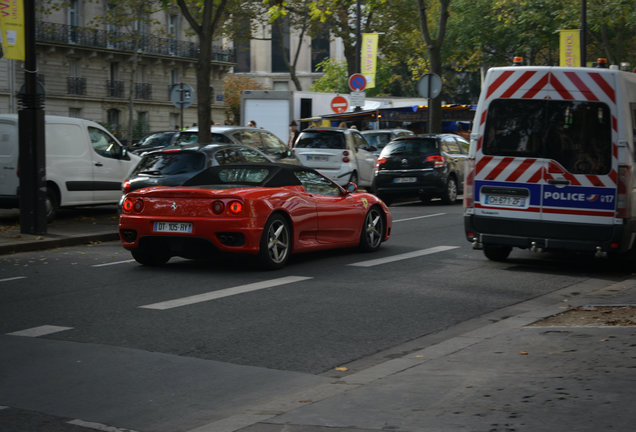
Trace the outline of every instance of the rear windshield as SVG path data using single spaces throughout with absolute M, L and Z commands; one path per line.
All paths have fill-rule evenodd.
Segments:
M 370 145 L 375 147 L 379 149 L 383 148 L 391 139 L 391 133 L 379 133 L 377 134 L 364 134 L 365 138 Z
M 484 154 L 518 157 L 530 157 L 554 159 L 562 165 L 570 172 L 576 174 L 607 174 L 611 168 L 612 145 L 611 140 L 611 115 L 607 105 L 601 102 L 499 99 L 491 102 L 487 115 L 483 149 Z
M 185 131 L 180 133 L 175 143 L 177 145 L 181 145 L 198 144 L 198 132 L 194 131 Z M 211 144 L 223 143 L 232 143 L 232 140 L 228 137 L 222 134 L 216 133 L 211 133 Z
M 413 139 L 392 141 L 384 147 L 381 153 L 381 157 L 384 157 L 402 154 L 430 154 L 439 152 L 437 140 L 433 138 L 419 138 Z
M 201 152 L 185 151 L 179 152 L 171 152 L 167 153 L 161 152 L 146 154 L 140 161 L 131 174 L 132 177 L 138 174 L 157 175 L 173 175 L 191 172 L 197 172 L 203 169 L 205 164 L 205 157 Z
M 343 133 L 334 131 L 303 131 L 299 136 L 294 147 L 299 148 L 333 149 L 346 149 L 345 137 Z

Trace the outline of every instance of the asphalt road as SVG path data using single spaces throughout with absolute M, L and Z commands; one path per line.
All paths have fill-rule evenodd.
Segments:
M 525 251 L 514 251 L 507 263 L 490 262 L 464 239 L 460 205 L 450 206 L 413 204 L 393 206 L 393 235 L 377 253 L 365 254 L 352 249 L 296 255 L 283 270 L 264 272 L 249 264 L 244 257 L 228 257 L 213 261 L 192 261 L 173 258 L 164 268 L 141 267 L 115 242 L 0 257 L 0 371 L 0 404 L 21 410 L 13 420 L 0 419 L 0 431 L 3 422 L 52 421 L 48 418 L 95 419 L 101 424 L 143 431 L 187 430 L 219 419 L 262 398 L 271 398 L 350 373 L 415 349 L 423 349 L 436 333 L 504 308 L 593 278 L 618 282 L 631 274 L 632 268 L 610 262 L 572 257 L 535 255 Z

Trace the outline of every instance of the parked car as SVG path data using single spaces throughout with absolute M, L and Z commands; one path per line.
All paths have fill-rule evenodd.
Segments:
M 254 255 L 263 267 L 273 269 L 284 267 L 290 254 L 324 249 L 359 246 L 363 251 L 375 251 L 391 235 L 392 217 L 386 205 L 375 196 L 367 193 L 355 193 L 355 184 L 350 184 L 346 190 L 311 168 L 286 164 L 262 164 L 224 165 L 208 168 L 186 182 L 183 187 L 160 187 L 139 189 L 126 195 L 119 223 L 119 232 L 123 247 L 131 251 L 133 258 L 143 265 L 163 265 L 173 256 L 189 258 L 212 256 L 219 252 L 242 253 Z
M 85 119 L 46 115 L 44 123 L 45 156 L 46 186 L 45 204 L 47 221 L 52 221 L 60 207 L 68 207 L 90 205 L 115 204 L 119 201 L 121 184 L 139 160 L 139 156 L 130 154 L 122 144 L 99 124 Z M 19 131 L 17 114 L 0 114 L 0 208 L 19 208 Z
M 374 169 L 376 158 L 375 154 L 376 148 L 369 145 L 359 130 L 329 127 L 321 127 L 319 128 L 309 128 L 302 131 L 299 135 L 293 150 L 303 165 L 313 168 L 332 179 L 338 184 L 343 185 L 352 182 L 360 186 L 367 187 L 372 185 Z
M 376 155 L 379 155 L 381 151 L 387 143 L 391 141 L 396 138 L 403 136 L 412 136 L 416 134 L 410 130 L 404 129 L 384 129 L 370 130 L 360 131 L 370 145 L 377 148 Z
M 463 193 L 464 183 L 464 166 L 467 155 L 465 148 L 469 145 L 462 137 L 452 134 L 424 134 L 397 138 L 386 145 L 379 156 L 376 164 L 373 191 L 377 195 L 387 203 L 391 203 L 397 197 L 417 197 L 426 202 L 435 197 L 439 197 L 446 203 L 456 203 L 458 193 Z
M 273 163 L 272 159 L 265 154 L 254 148 L 247 146 L 230 143 L 231 144 L 213 144 L 206 146 L 191 145 L 185 146 L 174 146 L 145 154 L 127 179 L 123 182 L 122 189 L 123 193 L 120 203 L 120 209 L 126 193 L 145 187 L 158 186 L 179 186 L 208 167 L 221 165 L 252 162 Z
M 300 162 L 286 144 L 275 135 L 267 130 L 250 127 L 232 126 L 211 126 L 211 133 L 212 131 L 211 143 L 233 143 L 247 145 L 255 148 L 266 154 L 272 159 L 278 162 L 300 165 Z M 181 132 L 175 143 L 177 145 L 198 144 L 198 128 L 194 127 Z
M 147 152 L 170 146 L 174 144 L 179 134 L 179 131 L 172 130 L 170 131 L 159 131 L 151 133 L 145 136 L 137 142 L 128 147 L 130 152 L 134 154 L 141 155 Z

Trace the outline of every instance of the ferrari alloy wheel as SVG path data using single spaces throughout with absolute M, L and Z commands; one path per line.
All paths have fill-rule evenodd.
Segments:
M 380 208 L 374 205 L 367 213 L 365 218 L 360 241 L 360 248 L 365 251 L 374 251 L 378 249 L 382 242 L 384 234 L 384 220 Z
M 275 214 L 270 217 L 265 226 L 261 240 L 259 255 L 259 261 L 264 268 L 271 269 L 277 269 L 283 267 L 288 260 L 291 250 L 291 232 L 287 220 L 279 214 Z
M 155 252 L 142 251 L 138 250 L 132 250 L 131 253 L 134 259 L 139 263 L 146 266 L 159 266 L 165 264 L 170 258 L 170 256 L 164 254 L 160 254 Z

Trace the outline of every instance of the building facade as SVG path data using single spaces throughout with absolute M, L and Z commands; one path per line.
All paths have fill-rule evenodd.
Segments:
M 38 79 L 45 94 L 45 114 L 86 118 L 101 123 L 123 140 L 127 140 L 132 123 L 133 139 L 138 139 L 150 131 L 174 129 L 183 125 L 188 127 L 197 121 L 197 103 L 195 95 L 192 105 L 183 109 L 171 101 L 174 88 L 184 82 L 196 90 L 196 68 L 198 49 L 196 38 L 185 33 L 188 25 L 177 9 L 171 11 L 159 10 L 143 21 L 131 22 L 139 38 L 130 38 L 123 26 L 100 24 L 100 18 L 109 6 L 107 1 L 70 0 L 65 7 L 47 14 L 38 14 L 36 21 L 36 50 Z M 235 63 L 234 49 L 220 42 L 213 47 L 211 86 L 212 97 L 211 122 L 221 123 L 225 121 L 226 106 L 223 100 L 223 78 Z M 23 62 L 1 58 L 0 63 L 0 113 L 15 113 L 20 109 L 17 95 L 24 82 Z

